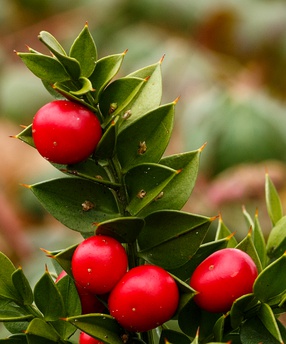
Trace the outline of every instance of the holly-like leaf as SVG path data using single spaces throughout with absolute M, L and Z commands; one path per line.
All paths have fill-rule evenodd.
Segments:
M 94 337 L 102 341 L 107 344 L 122 344 L 122 337 L 121 339 L 122 330 L 116 320 L 112 317 L 108 315 L 94 314 L 90 315 L 86 315 L 71 317 L 67 318 L 66 320 L 81 330 Z
M 258 317 L 259 316 L 255 316 L 250 318 L 242 324 L 240 332 L 240 338 L 242 343 L 251 344 L 263 343 L 272 344 L 281 344 L 283 343 L 276 340 L 266 328 Z
M 62 172 L 69 175 L 78 176 L 82 178 L 90 180 L 109 187 L 113 189 L 118 189 L 121 185 L 117 183 L 110 181 L 109 177 L 103 165 L 98 163 L 93 159 L 90 158 L 80 163 L 69 165 L 62 165 L 54 164 L 54 166 Z
M 16 53 L 22 60 L 29 70 L 40 79 L 53 84 L 56 82 L 63 82 L 69 80 L 71 78 L 64 67 L 59 61 L 52 57 L 46 55 L 30 53 Z
M 21 298 L 16 289 L 13 283 L 12 279 L 12 275 L 16 270 L 15 266 L 13 264 L 8 257 L 1 252 L 0 253 L 0 277 L 1 275 L 0 282 L 0 298 L 2 298 L 16 301 L 21 300 Z
M 194 255 L 190 256 L 190 259 L 184 264 L 179 267 L 173 269 L 169 269 L 170 272 L 175 275 L 181 279 L 188 282 L 192 274 L 198 265 L 211 254 L 218 250 L 228 247 L 228 243 L 230 239 L 230 237 L 225 237 L 225 238 L 218 240 L 202 244 L 195 253 Z
M 79 244 L 76 244 L 63 250 L 58 251 L 54 251 L 54 252 L 42 249 L 46 254 L 49 257 L 56 261 L 62 268 L 64 270 L 71 276 L 72 276 L 71 264 L 71 260 L 74 252 L 78 245 Z
M 139 78 L 132 77 L 125 77 L 116 80 L 109 84 L 103 92 L 102 92 L 99 104 L 100 110 L 105 119 L 108 124 L 112 118 L 119 114 L 124 112 L 124 110 L 129 108 L 132 105 L 130 105 L 142 87 L 147 81 L 143 79 Z
M 110 236 L 123 243 L 130 243 L 135 242 L 144 225 L 144 219 L 137 217 L 133 217 L 123 217 L 115 219 L 105 221 L 97 224 L 96 234 L 98 234 Z
M 28 126 L 25 129 L 15 136 L 15 138 L 17 138 L 29 145 L 33 147 L 35 147 L 32 135 L 32 124 Z
M 189 337 L 188 337 L 182 333 L 174 330 L 164 329 L 163 329 L 160 337 L 159 344 L 165 344 L 169 343 L 176 344 L 190 344 L 190 340 Z
M 253 242 L 260 260 L 263 269 L 266 266 L 267 262 L 266 245 L 265 241 L 264 234 L 261 228 L 258 216 L 258 211 L 256 211 L 254 221 L 254 226 L 252 232 L 252 236 Z
M 94 41 L 92 37 L 87 24 L 86 24 L 83 29 L 73 43 L 70 50 L 69 55 L 74 58 L 79 62 L 81 71 L 81 76 L 88 77 L 91 75 L 95 68 L 97 57 L 97 49 Z
M 135 121 L 124 130 L 119 133 L 117 143 L 117 155 L 122 167 L 123 172 L 126 171 L 132 167 L 145 162 L 149 162 L 158 163 L 164 152 L 169 142 L 173 126 L 174 118 L 174 114 L 175 102 L 158 107 L 146 114 Z
M 111 191 L 102 185 L 80 178 L 71 177 L 69 178 L 59 178 L 43 182 L 29 186 L 29 187 L 46 209 L 50 213 L 63 224 L 72 229 L 84 233 L 89 233 L 94 231 L 93 223 L 102 221 L 119 216 L 119 214 L 116 201 Z M 87 202 L 91 205 L 88 209 L 84 206 Z
M 252 230 L 250 230 L 244 239 L 239 242 L 236 247 L 236 248 L 241 250 L 245 252 L 251 257 L 255 264 L 258 270 L 259 273 L 262 269 L 261 261 L 260 260 L 252 239 L 252 233 L 251 235 Z
M 269 265 L 260 273 L 255 282 L 253 288 L 254 295 L 262 302 L 272 304 L 279 304 L 281 300 L 285 294 L 286 290 L 286 274 L 280 272 L 284 272 L 286 268 L 286 252 L 281 257 L 276 260 Z
M 282 218 L 283 214 L 282 206 L 281 201 L 276 188 L 269 176 L 266 172 L 265 179 L 265 192 L 266 202 L 268 214 L 273 225 L 274 225 Z
M 138 238 L 138 243 L 140 250 L 139 255 L 149 262 L 161 266 L 166 269 L 174 269 L 189 261 L 190 257 L 195 254 L 203 240 L 208 230 L 211 220 L 210 218 L 179 211 L 165 210 L 167 211 L 158 211 L 148 215 L 145 219 L 145 225 Z
M 235 300 L 232 306 L 230 313 L 230 319 L 232 328 L 235 329 L 240 326 L 240 325 L 245 318 L 246 315 L 248 311 L 249 311 L 256 306 L 259 302 L 255 297 L 253 293 L 249 294 L 246 294 Z
M 23 272 L 22 268 L 18 268 L 17 270 L 13 272 L 12 277 L 12 281 L 14 286 L 18 293 L 21 298 L 22 303 L 25 305 L 31 305 L 33 302 L 33 292 L 28 280 Z
M 237 241 L 234 236 L 232 232 L 230 230 L 225 224 L 222 218 L 221 214 L 219 214 L 219 218 L 217 230 L 216 231 L 215 240 L 218 240 L 229 237 L 227 247 L 233 248 L 234 247 L 237 245 Z
M 124 53 L 111 55 L 102 58 L 97 61 L 95 68 L 92 74 L 89 78 L 92 84 L 95 91 L 94 91 L 93 95 L 95 103 L 98 103 L 102 92 L 104 89 L 117 73 L 121 67 L 122 63 L 127 51 L 122 52 Z
M 3 339 L 0 339 L 0 343 L 15 344 L 28 344 L 27 338 L 25 334 L 14 334 L 16 335 L 12 335 L 7 338 Z
M 198 150 L 164 157 L 160 160 L 160 164 L 167 167 L 180 171 L 170 182 L 154 200 L 151 204 L 141 212 L 140 211 L 140 216 L 145 216 L 152 212 L 159 210 L 167 209 L 180 210 L 188 200 L 192 192 L 197 177 L 199 166 L 200 155 L 201 149 Z
M 80 77 L 78 83 L 78 89 L 74 91 L 72 90 L 71 89 L 70 93 L 77 96 L 81 96 L 89 92 L 93 91 L 93 88 L 91 83 L 90 80 L 85 77 Z
M 276 259 L 282 255 L 286 250 L 286 216 L 284 216 L 279 220 L 277 221 L 275 225 L 270 232 L 267 242 L 266 248 L 267 254 L 270 258 L 272 258 Z
M 38 308 L 43 314 L 46 321 L 51 321 L 58 320 L 59 318 L 64 316 L 65 310 L 64 306 L 63 299 L 50 274 L 47 270 L 44 274 L 36 284 L 34 290 L 34 295 L 35 303 Z M 37 332 L 32 334 L 38 334 Z
M 28 343 L 30 343 L 29 337 L 30 335 L 39 337 L 49 341 L 50 342 L 58 343 L 60 339 L 59 335 L 51 325 L 45 321 L 39 318 L 34 318 L 30 323 L 26 331 L 26 335 L 28 336 Z M 33 341 L 34 344 L 37 341 Z M 41 341 L 39 341 L 39 344 L 41 344 Z
M 157 63 L 153 64 L 138 70 L 128 75 L 128 77 L 135 77 L 144 79 L 148 78 L 148 82 L 142 87 L 130 109 L 132 115 L 128 119 L 127 121 L 123 121 L 121 128 L 122 130 L 140 117 L 146 113 L 156 108 L 160 105 L 162 96 L 162 78 L 161 67 L 162 59 Z
M 105 131 L 98 145 L 94 154 L 94 157 L 98 159 L 109 159 L 113 157 L 114 156 L 117 140 L 117 125 L 118 117 L 113 120 L 109 126 Z
M 129 199 L 129 203 L 126 209 L 132 216 L 137 214 L 152 201 L 153 201 L 157 196 L 175 176 L 179 172 L 177 171 L 163 166 L 158 164 L 149 164 L 145 163 L 145 164 L 138 165 L 129 170 L 124 177 L 124 181 L 128 194 Z
M 265 327 L 271 334 L 271 335 L 275 338 L 281 343 L 283 343 L 283 341 L 277 322 L 274 314 L 271 308 L 268 304 L 262 303 L 260 307 L 258 312 L 258 316 L 261 321 Z
M 66 275 L 57 282 L 57 287 L 63 299 L 64 307 L 65 310 L 64 317 L 67 317 L 75 315 L 81 315 L 81 304 L 76 287 L 74 282 L 70 276 Z M 53 326 L 61 336 L 62 338 L 67 339 L 75 332 L 76 328 L 71 324 L 61 319 L 52 322 Z
M 46 31 L 41 31 L 39 35 L 39 38 L 41 42 L 43 42 L 59 61 L 64 67 L 72 79 L 77 80 L 78 80 L 81 75 L 81 71 L 79 62 L 74 58 L 68 56 L 55 37 L 48 32 Z M 59 80 L 53 80 L 55 81 L 53 82 L 57 81 Z

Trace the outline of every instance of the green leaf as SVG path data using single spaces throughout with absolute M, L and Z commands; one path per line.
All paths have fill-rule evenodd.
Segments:
M 145 217 L 145 225 L 138 238 L 138 243 L 140 250 L 139 255 L 149 262 L 153 264 L 159 265 L 166 269 L 174 269 L 189 261 L 190 257 L 195 254 L 203 240 L 208 230 L 211 220 L 210 218 L 191 214 L 184 212 L 168 210 L 155 212 Z
M 36 284 L 34 289 L 34 293 L 35 303 L 39 309 L 43 314 L 46 321 L 52 321 L 64 316 L 64 306 L 63 299 L 49 272 L 46 270 L 44 274 Z M 37 334 L 36 332 L 32 334 Z
M 68 56 L 57 40 L 50 33 L 45 31 L 41 31 L 39 35 L 39 37 L 40 41 L 44 43 L 48 48 L 56 57 L 59 61 L 64 67 L 72 79 L 77 80 L 78 80 L 81 75 L 81 71 L 79 62 L 74 58 Z
M 116 144 L 117 142 L 117 125 L 118 118 L 115 118 L 111 123 L 109 126 L 105 131 L 98 145 L 94 154 L 94 157 L 98 159 L 106 159 L 111 158 L 114 156 Z
M 214 337 L 217 342 L 221 342 L 223 339 L 225 323 L 226 316 L 224 313 L 220 318 L 219 317 L 214 325 L 213 329 Z
M 286 291 L 286 273 L 280 273 L 286 271 L 286 252 L 282 256 L 269 265 L 260 273 L 255 282 L 253 288 L 254 295 L 262 302 L 269 303 L 274 299 L 277 304 L 279 303 L 279 299 L 281 300 Z
M 90 81 L 90 80 L 85 77 L 80 77 L 79 80 L 79 89 L 75 91 L 71 90 L 70 93 L 77 96 L 81 96 L 87 93 L 92 91 L 93 89 L 92 85 Z
M 154 109 L 160 105 L 162 96 L 162 77 L 161 68 L 162 58 L 159 62 L 143 68 L 136 71 L 128 75 L 128 77 L 135 77 L 144 79 L 148 79 L 148 82 L 144 84 L 143 88 L 141 89 L 136 98 L 130 109 L 132 114 L 127 121 L 122 122 L 122 129 L 130 124 L 146 113 Z
M 135 121 L 124 130 L 119 133 L 117 143 L 117 155 L 122 167 L 123 172 L 134 166 L 147 162 L 157 163 L 162 156 L 169 142 L 172 131 L 174 119 L 174 111 L 175 103 L 170 103 L 155 109 L 146 114 Z
M 15 136 L 15 138 L 19 139 L 29 145 L 33 147 L 35 147 L 32 135 L 32 124 L 28 126 L 25 129 Z
M 33 302 L 33 292 L 29 283 L 29 282 L 23 272 L 22 268 L 18 268 L 17 270 L 13 272 L 12 277 L 12 281 L 14 286 L 18 293 L 21 298 L 22 303 L 25 305 L 31 305 Z
M 167 329 L 163 329 L 160 337 L 159 344 L 165 344 L 169 343 L 176 344 L 190 344 L 190 340 L 189 337 L 188 337 L 182 333 L 177 331 Z
M 53 342 L 58 343 L 60 338 L 59 335 L 52 326 L 43 320 L 39 318 L 34 318 L 30 323 L 26 331 L 26 333 L 29 337 L 29 335 L 34 335 L 48 340 Z M 29 338 L 28 341 L 30 343 Z
M 59 61 L 52 57 L 40 54 L 28 53 L 17 53 L 29 70 L 39 78 L 43 80 L 52 84 L 56 82 L 62 82 L 70 80 L 70 76 L 64 67 Z
M 99 104 L 100 109 L 102 114 L 106 119 L 106 123 L 109 123 L 111 119 L 123 112 L 130 107 L 130 105 L 142 87 L 147 81 L 143 79 L 139 78 L 131 78 L 125 77 L 116 80 L 109 84 L 106 88 L 102 93 Z M 116 108 L 111 112 L 111 105 L 116 103 Z
M 0 277 L 1 275 L 0 282 L 0 298 L 3 298 L 16 301 L 21 300 L 21 298 L 17 292 L 16 288 L 14 286 L 12 279 L 12 275 L 16 270 L 15 266 L 13 264 L 8 257 L 1 252 L 0 253 Z
M 177 173 L 173 179 L 167 185 L 148 207 L 144 209 L 140 212 L 140 216 L 145 216 L 152 212 L 159 210 L 167 209 L 180 210 L 188 200 L 192 192 L 197 177 L 199 166 L 200 154 L 200 150 L 196 150 L 198 151 L 193 151 L 169 156 L 165 157 L 160 160 L 160 164 L 167 167 L 180 171 L 180 173 Z
M 102 92 L 106 86 L 113 78 L 116 75 L 120 68 L 123 60 L 126 54 L 126 50 L 124 53 L 107 56 L 102 58 L 97 61 L 95 68 L 93 72 L 89 78 L 92 84 L 95 91 L 93 95 L 95 103 L 98 103 Z
M 266 247 L 267 255 L 271 258 L 277 259 L 279 257 L 286 251 L 286 216 L 284 216 L 279 220 L 277 221 L 275 225 L 270 232 L 268 238 Z
M 102 184 L 109 187 L 113 189 L 118 189 L 121 185 L 117 183 L 111 182 L 106 171 L 103 166 L 97 162 L 93 159 L 89 158 L 86 161 L 71 165 L 59 165 L 55 164 L 53 165 L 62 172 L 70 175 L 77 176 Z
M 242 323 L 246 316 L 248 311 L 255 307 L 255 306 L 259 304 L 258 300 L 255 297 L 253 293 L 249 294 L 247 294 L 242 296 L 238 298 L 233 302 L 232 307 L 230 311 L 230 319 L 232 328 L 235 329 L 240 326 L 241 322 Z
M 266 245 L 265 241 L 264 234 L 261 228 L 258 216 L 258 211 L 256 211 L 254 221 L 254 226 L 252 232 L 252 236 L 253 242 L 260 260 L 263 269 L 266 266 L 267 262 Z
M 25 334 L 14 334 L 16 335 L 12 335 L 7 338 L 3 339 L 0 339 L 0 343 L 17 344 L 28 344 L 27 339 Z
M 117 204 L 112 193 L 108 188 L 85 179 L 69 177 L 71 178 L 59 178 L 32 185 L 29 187 L 46 209 L 50 213 L 63 224 L 72 229 L 84 233 L 89 233 L 94 231 L 93 223 L 102 221 L 119 216 Z M 87 201 L 94 206 L 86 211 L 82 204 Z
M 96 234 L 100 234 L 110 236 L 123 243 L 130 243 L 135 242 L 144 225 L 144 221 L 142 218 L 134 217 L 122 217 L 114 219 L 105 221 L 97 224 Z
M 29 320 L 33 318 L 34 316 L 31 314 L 23 314 L 15 307 L 10 307 L 10 309 L 0 309 L 0 322 L 20 322 Z
M 64 317 L 67 317 L 75 315 L 81 315 L 81 303 L 75 284 L 73 280 L 70 276 L 66 275 L 57 282 L 57 287 L 62 297 L 64 305 L 65 312 L 64 313 Z M 75 332 L 76 328 L 71 324 L 61 319 L 52 322 L 52 325 L 61 336 L 62 338 L 67 339 Z
M 70 50 L 69 55 L 74 58 L 79 62 L 81 71 L 81 76 L 88 77 L 92 74 L 95 68 L 97 57 L 97 49 L 94 41 L 92 37 L 87 24 L 86 24 L 83 29 L 73 43 Z
M 236 247 L 236 248 L 241 250 L 245 252 L 251 257 L 255 264 L 257 268 L 258 272 L 261 272 L 262 268 L 260 260 L 252 239 L 252 233 L 251 235 L 252 230 L 250 230 L 244 239 L 239 242 Z
M 266 202 L 268 214 L 273 225 L 274 225 L 282 218 L 283 214 L 282 206 L 281 201 L 276 188 L 273 183 L 268 174 L 269 173 L 266 173 L 265 178 L 265 192 Z
M 81 330 L 94 337 L 102 341 L 107 344 L 122 344 L 122 337 L 121 339 L 122 330 L 116 320 L 112 317 L 108 315 L 94 314 L 90 315 L 85 315 L 72 317 L 65 319 Z
M 211 254 L 218 250 L 228 247 L 229 237 L 227 237 L 222 239 L 202 244 L 195 253 L 194 255 L 190 256 L 190 258 L 186 263 L 179 267 L 174 269 L 169 269 L 170 272 L 185 281 L 189 280 L 193 272 L 199 264 Z
M 47 250 L 43 250 L 49 258 L 51 258 L 54 260 L 58 262 L 58 263 L 62 268 L 64 270 L 71 276 L 72 276 L 71 264 L 71 260 L 74 252 L 78 245 L 79 244 L 76 244 L 72 246 L 60 251 L 52 252 Z
M 230 230 L 225 224 L 222 218 L 221 214 L 219 214 L 219 218 L 217 230 L 216 231 L 215 240 L 219 240 L 224 238 L 229 237 L 227 247 L 233 248 L 234 247 L 237 245 L 237 241 L 234 236 L 232 232 Z
M 138 165 L 129 170 L 124 177 L 124 180 L 129 198 L 129 203 L 126 209 L 132 215 L 136 215 L 145 207 L 158 196 L 158 195 L 175 176 L 179 172 L 173 169 L 157 164 L 149 164 L 145 163 L 145 164 Z
M 281 344 L 283 343 L 276 340 L 270 333 L 263 324 L 260 319 L 256 316 L 252 317 L 242 324 L 240 333 L 240 337 L 242 344 L 255 344 L 259 343 L 276 344 Z
M 271 308 L 268 304 L 262 303 L 260 307 L 258 312 L 258 316 L 261 321 L 265 327 L 271 334 L 274 338 L 275 338 L 281 343 L 283 342 L 276 319 Z

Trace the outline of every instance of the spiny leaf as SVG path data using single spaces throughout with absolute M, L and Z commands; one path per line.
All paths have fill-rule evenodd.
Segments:
M 44 55 L 40 55 L 32 53 L 16 53 L 22 60 L 29 70 L 39 78 L 43 80 L 52 84 L 56 82 L 62 82 L 70 80 L 70 76 L 64 67 L 59 61 L 52 57 Z
M 173 126 L 174 116 L 174 111 L 175 103 L 170 103 L 155 109 L 146 114 L 135 121 L 124 130 L 120 132 L 118 136 L 117 153 L 123 172 L 136 165 L 146 162 L 152 162 L 157 163 L 162 156 L 169 142 Z
M 92 37 L 87 24 L 86 24 L 83 29 L 73 43 L 70 50 L 69 55 L 74 58 L 79 62 L 81 71 L 81 76 L 88 77 L 91 75 L 95 68 L 97 57 L 97 49 L 94 41 Z
M 102 92 L 106 86 L 113 78 L 116 75 L 120 68 L 127 51 L 122 52 L 124 53 L 107 56 L 102 58 L 97 61 L 95 68 L 92 74 L 89 78 L 95 90 L 93 94 L 95 104 L 98 103 Z
M 276 188 L 271 179 L 270 178 L 268 173 L 266 173 L 265 178 L 265 191 L 266 203 L 269 216 L 272 223 L 274 225 L 282 218 L 283 214 L 282 206 L 281 201 Z
M 108 188 L 85 179 L 72 177 L 68 178 L 59 178 L 32 185 L 29 187 L 46 209 L 49 212 L 56 218 L 68 227 L 82 233 L 90 233 L 94 231 L 93 223 L 104 221 L 111 218 L 120 216 L 119 214 L 116 201 L 112 193 Z M 93 206 L 88 208 L 88 210 L 83 206 L 85 202 L 90 202 Z
M 211 220 L 210 218 L 177 211 L 165 210 L 167 211 L 158 211 L 148 215 L 145 219 L 145 226 L 138 238 L 138 242 L 140 250 L 138 254 L 150 263 L 159 265 L 166 269 L 174 269 L 186 263 L 197 250 L 199 246 L 202 242 L 208 230 Z
M 137 165 L 128 171 L 124 177 L 124 181 L 128 194 L 129 199 L 129 203 L 126 209 L 132 216 L 137 214 L 152 201 L 156 198 L 156 197 L 166 186 L 175 176 L 179 172 L 175 170 L 156 164 L 149 164 L 145 164 Z

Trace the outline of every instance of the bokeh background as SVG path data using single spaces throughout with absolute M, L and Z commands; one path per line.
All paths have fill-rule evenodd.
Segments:
M 185 209 L 192 212 L 210 216 L 216 215 L 221 212 L 223 220 L 230 229 L 243 237 L 248 231 L 242 212 L 242 205 L 253 215 L 257 208 L 266 237 L 270 227 L 264 203 L 264 177 L 267 170 L 277 187 L 284 203 L 285 196 L 286 156 L 286 2 L 282 0 L 155 0 L 0 0 L 0 187 L 0 250 L 7 254 L 15 263 L 24 265 L 30 278 L 37 279 L 42 272 L 46 258 L 39 248 L 52 249 L 64 248 L 80 239 L 79 235 L 70 231 L 57 222 L 44 211 L 28 189 L 19 184 L 29 184 L 56 176 L 58 173 L 31 148 L 11 137 L 21 131 L 21 125 L 29 125 L 37 109 L 52 99 L 39 80 L 26 69 L 14 51 L 26 51 L 26 44 L 42 52 L 44 48 L 36 37 L 42 29 L 50 32 L 67 48 L 87 22 L 96 42 L 100 57 L 128 50 L 121 71 L 122 75 L 158 61 L 165 55 L 162 66 L 163 80 L 163 102 L 169 102 L 180 96 L 176 109 L 176 119 L 174 133 L 167 154 L 197 149 L 207 142 L 203 152 L 197 185 Z

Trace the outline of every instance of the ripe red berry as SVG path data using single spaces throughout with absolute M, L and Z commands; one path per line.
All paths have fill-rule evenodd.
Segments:
M 207 311 L 215 313 L 229 311 L 234 301 L 241 296 L 252 292 L 253 284 L 258 274 L 257 267 L 249 255 L 239 249 L 227 248 L 215 252 L 205 259 L 195 270 L 190 280 L 190 286 L 199 293 L 195 295 L 194 300 L 198 306 Z
M 84 332 L 81 332 L 79 338 L 79 344 L 104 344 L 103 342 L 99 340 L 92 337 Z
M 160 267 L 149 265 L 143 265 L 134 268 L 127 272 L 112 291 L 109 297 L 108 304 L 111 315 L 127 330 L 135 332 L 142 332 L 150 330 L 158 326 L 171 319 L 177 309 L 179 300 L 179 291 L 176 283 L 169 273 Z
M 92 153 L 95 149 L 102 135 L 102 130 L 99 120 L 93 112 L 81 105 L 67 100 L 56 100 L 45 105 L 39 109 L 34 117 L 32 125 L 32 134 L 35 146 L 42 156 L 51 162 L 62 164 L 74 164 L 86 160 Z
M 110 237 L 101 235 L 97 235 L 88 238 L 79 244 L 74 253 L 71 261 L 72 271 L 75 281 L 79 285 L 89 292 L 99 295 L 101 294 L 105 294 L 111 291 L 127 270 L 128 262 L 127 255 L 122 245 L 116 240 Z

